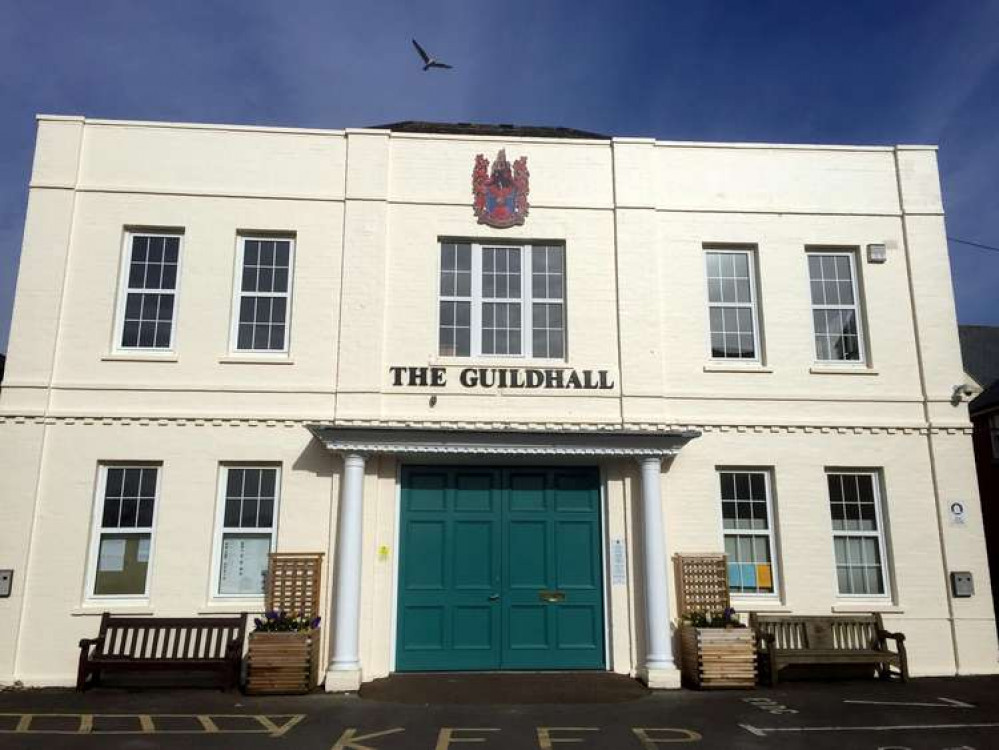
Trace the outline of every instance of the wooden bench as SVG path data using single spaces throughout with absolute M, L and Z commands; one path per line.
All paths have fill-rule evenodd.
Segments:
M 102 615 L 98 637 L 79 641 L 80 650 L 77 690 L 84 691 L 90 686 L 100 684 L 102 674 L 113 672 L 129 672 L 146 673 L 155 671 L 202 672 L 216 673 L 220 687 L 233 688 L 238 686 L 246 623 L 246 613 L 230 617 L 166 618 L 114 616 L 106 612 Z
M 774 685 L 778 680 L 780 669 L 795 665 L 830 665 L 869 664 L 876 667 L 879 677 L 886 679 L 895 674 L 904 681 L 908 681 L 908 668 L 904 634 L 887 632 L 883 627 L 881 615 L 877 613 L 842 616 L 805 616 L 750 613 L 750 626 L 756 634 L 762 666 L 769 666 L 769 685 Z M 889 650 L 887 640 L 895 640 L 896 650 Z

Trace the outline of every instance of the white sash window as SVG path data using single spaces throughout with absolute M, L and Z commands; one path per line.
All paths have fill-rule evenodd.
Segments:
M 839 595 L 850 597 L 884 597 L 887 593 L 887 575 L 885 561 L 885 544 L 878 476 L 871 472 L 829 472 L 827 477 Z
M 275 546 L 280 480 L 280 469 L 275 466 L 223 466 L 220 477 L 219 502 L 220 519 L 216 536 L 213 596 L 224 597 L 261 597 L 264 591 L 264 578 L 268 565 L 268 556 Z
M 441 246 L 439 300 L 439 355 L 460 357 L 493 356 L 565 359 L 565 271 L 563 246 L 546 244 L 512 245 L 497 243 L 444 242 Z
M 818 362 L 852 362 L 863 363 L 865 358 L 861 316 L 853 252 L 810 252 L 808 258 L 816 357 Z
M 116 347 L 121 350 L 172 351 L 177 309 L 176 300 L 180 254 L 180 236 L 175 234 L 133 233 L 126 236 L 126 249 L 116 330 Z

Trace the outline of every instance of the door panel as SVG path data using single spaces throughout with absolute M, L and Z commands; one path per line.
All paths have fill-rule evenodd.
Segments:
M 403 467 L 397 655 L 397 670 L 598 669 L 604 666 L 603 601 L 598 472 L 594 469 Z
M 603 622 L 603 592 L 601 570 L 599 500 L 599 476 L 596 469 L 524 469 L 506 469 L 504 501 L 504 573 L 502 599 L 506 613 L 501 665 L 508 669 L 598 669 L 604 667 Z
M 490 469 L 405 467 L 402 478 L 399 596 L 397 651 L 397 670 L 493 670 L 499 668 L 500 607 L 491 597 L 498 589 L 500 578 L 500 473 Z

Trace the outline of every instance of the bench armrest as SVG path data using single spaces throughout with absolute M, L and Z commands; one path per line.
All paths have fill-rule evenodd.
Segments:
M 892 632 L 885 630 L 878 630 L 878 637 L 882 640 L 892 639 L 899 643 L 903 643 L 905 640 L 905 635 L 900 632 Z
M 242 657 L 243 644 L 244 642 L 242 638 L 236 638 L 229 641 L 226 648 L 226 658 Z
M 82 650 L 86 651 L 92 646 L 99 646 L 103 644 L 105 639 L 102 636 L 97 638 L 88 638 L 80 639 L 79 646 Z
M 766 650 L 770 649 L 774 646 L 776 639 L 775 634 L 757 631 L 756 636 L 758 646 L 761 650 L 765 650 L 762 647 L 766 644 Z

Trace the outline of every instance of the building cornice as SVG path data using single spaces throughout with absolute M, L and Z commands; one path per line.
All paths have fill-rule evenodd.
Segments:
M 809 423 L 773 423 L 697 422 L 683 423 L 661 422 L 597 423 L 434 421 L 424 420 L 338 420 L 330 423 L 314 418 L 291 418 L 208 416 L 139 416 L 49 415 L 22 413 L 0 414 L 0 425 L 139 426 L 186 427 L 266 427 L 307 428 L 318 424 L 341 427 L 366 428 L 389 431 L 424 430 L 462 432 L 518 432 L 566 435 L 585 433 L 598 435 L 695 432 L 705 434 L 747 433 L 752 434 L 898 435 L 925 435 L 930 434 L 969 435 L 973 432 L 971 423 L 951 424 L 878 424 L 856 425 Z

